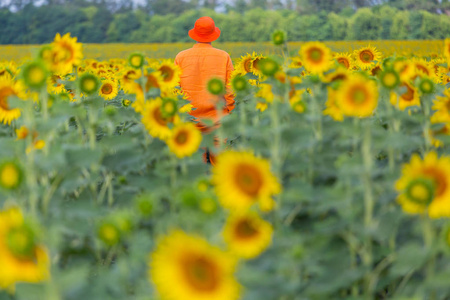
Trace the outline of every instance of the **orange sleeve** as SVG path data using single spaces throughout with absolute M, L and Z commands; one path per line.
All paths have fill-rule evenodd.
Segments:
M 226 93 L 224 97 L 225 97 L 227 111 L 230 112 L 234 109 L 235 105 L 235 102 L 234 97 L 235 97 L 234 93 L 232 89 L 230 79 L 231 81 L 231 75 L 234 70 L 234 69 L 231 58 L 228 55 L 227 64 L 226 83 Z

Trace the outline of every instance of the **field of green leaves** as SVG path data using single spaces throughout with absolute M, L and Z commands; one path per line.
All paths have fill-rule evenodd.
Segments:
M 244 300 L 268 299 L 287 300 L 314 299 L 446 299 L 450 297 L 450 168 L 449 139 L 450 129 L 450 40 L 433 42 L 438 46 L 429 52 L 393 50 L 399 44 L 384 41 L 386 52 L 376 44 L 360 43 L 338 47 L 318 42 L 301 43 L 297 52 L 286 43 L 284 31 L 275 31 L 269 53 L 238 54 L 228 85 L 212 78 L 206 85 L 218 112 L 222 111 L 225 91 L 235 91 L 235 109 L 221 117 L 219 125 L 203 120 L 210 129 L 201 131 L 192 116 L 195 109 L 178 86 L 181 71 L 172 61 L 146 55 L 144 49 L 114 50 L 115 58 L 88 56 L 82 45 L 69 35 L 57 35 L 53 43 L 35 49 L 28 60 L 10 57 L 0 63 L 0 280 L 0 299 L 47 300 L 93 299 Z

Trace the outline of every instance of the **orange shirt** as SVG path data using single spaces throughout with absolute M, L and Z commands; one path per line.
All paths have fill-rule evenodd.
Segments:
M 217 101 L 224 101 L 224 107 L 223 114 L 227 114 L 234 109 L 234 95 L 229 85 L 229 80 L 233 70 L 233 65 L 230 57 L 228 53 L 222 50 L 214 48 L 209 44 L 205 43 L 197 43 L 191 48 L 180 52 L 175 59 L 175 64 L 179 66 L 182 71 L 180 81 L 180 86 L 195 109 L 190 114 L 195 117 L 200 119 L 205 118 L 212 119 L 218 121 L 216 106 Z M 218 78 L 223 80 L 227 87 L 227 91 L 223 98 L 211 95 L 207 90 L 207 83 L 212 78 Z

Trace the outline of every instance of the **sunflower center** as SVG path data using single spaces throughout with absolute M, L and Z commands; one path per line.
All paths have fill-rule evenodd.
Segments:
M 321 61 L 322 61 L 323 55 L 321 49 L 313 47 L 309 52 L 309 57 L 312 61 L 317 63 Z
M 175 141 L 178 145 L 182 145 L 186 143 L 188 141 L 189 133 L 186 131 L 182 130 L 177 133 L 175 137 Z
M 406 192 L 409 199 L 418 204 L 423 205 L 428 205 L 433 199 L 435 192 L 435 186 L 432 180 L 425 178 L 418 178 L 411 181 L 408 185 Z
M 256 197 L 259 193 L 259 192 L 263 185 L 263 181 L 260 173 L 254 166 L 247 164 L 243 163 L 238 166 L 236 171 L 235 182 L 238 187 L 246 194 L 252 197 Z
M 368 63 L 372 61 L 373 59 L 374 61 L 374 55 L 371 51 L 367 50 L 363 50 L 360 54 L 360 58 L 364 63 Z
M 167 126 L 167 122 L 163 117 L 161 112 L 159 108 L 155 108 L 153 112 L 153 117 L 156 122 L 160 125 L 163 126 Z
M 159 69 L 164 79 L 164 81 L 168 82 L 168 81 L 172 80 L 172 79 L 174 75 L 174 71 L 168 66 L 163 66 Z
M 20 175 L 19 172 L 16 167 L 12 164 L 8 164 L 3 167 L 1 171 L 0 178 L 2 185 L 6 186 L 7 187 L 11 187 L 16 186 L 19 180 Z
M 241 220 L 236 224 L 235 231 L 236 236 L 242 239 L 248 239 L 254 237 L 258 232 L 257 230 L 250 221 L 251 220 L 243 219 L 245 220 Z
M 101 89 L 102 94 L 107 95 L 112 93 L 113 89 L 112 85 L 108 83 L 107 83 L 103 85 Z
M 260 58 L 255 58 L 253 61 L 252 66 L 254 69 L 259 70 L 259 65 L 258 65 L 260 60 L 262 59 Z
M 190 255 L 184 259 L 182 263 L 183 267 L 183 272 L 186 279 L 190 286 L 197 290 L 201 291 L 206 292 L 214 291 L 218 286 L 220 282 L 219 274 L 218 269 L 215 263 L 206 257 L 193 255 Z
M 439 197 L 443 195 L 447 190 L 447 188 L 448 188 L 445 174 L 443 174 L 443 172 L 438 169 L 434 168 L 429 168 L 424 170 L 424 173 L 432 178 L 436 186 L 435 191 L 436 196 Z
M 341 57 L 337 59 L 338 63 L 342 65 L 347 69 L 349 69 L 350 65 L 349 60 L 347 58 Z
M 416 64 L 416 68 L 420 71 L 427 75 L 429 75 L 429 71 L 426 67 L 419 64 Z
M 9 106 L 7 101 L 8 97 L 14 94 L 14 91 L 9 87 L 5 87 L 1 89 L 0 90 L 0 108 L 3 110 L 10 110 Z
M 401 86 L 406 86 L 407 90 L 404 94 L 401 95 L 402 99 L 405 101 L 412 101 L 414 98 L 414 90 L 408 85 L 403 85 Z
M 243 63 L 244 68 L 247 73 L 251 72 L 252 59 L 251 58 L 247 58 Z
M 360 104 L 365 102 L 367 98 L 367 94 L 364 88 L 356 87 L 352 92 L 352 98 L 354 102 Z
M 24 226 L 19 227 L 11 229 L 7 235 L 7 245 L 10 251 L 17 257 L 21 259 L 28 259 L 33 257 L 35 244 L 34 235 L 30 228 Z
M 152 75 L 148 75 L 147 78 L 146 87 L 146 91 L 148 91 L 152 88 L 159 88 L 159 85 L 157 79 Z

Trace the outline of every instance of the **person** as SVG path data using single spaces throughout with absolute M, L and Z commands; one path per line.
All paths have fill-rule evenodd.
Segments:
M 208 133 L 212 131 L 220 125 L 220 118 L 224 115 L 229 114 L 234 108 L 234 95 L 229 83 L 231 75 L 234 69 L 231 59 L 228 53 L 222 50 L 212 47 L 211 42 L 215 41 L 220 36 L 221 30 L 216 27 L 213 19 L 206 16 L 198 19 L 195 23 L 194 28 L 189 31 L 189 36 L 197 42 L 192 48 L 182 51 L 175 56 L 175 64 L 181 68 L 180 86 L 182 90 L 195 109 L 193 109 L 190 113 L 195 119 L 197 127 L 204 133 Z M 212 78 L 217 78 L 223 81 L 226 87 L 226 94 L 222 97 L 214 96 L 208 92 L 207 85 Z M 217 111 L 217 107 L 223 107 L 222 111 Z M 223 101 L 222 105 L 217 105 L 219 101 Z M 212 127 L 206 124 L 214 124 Z

